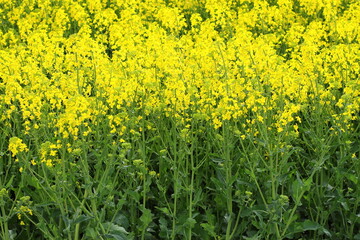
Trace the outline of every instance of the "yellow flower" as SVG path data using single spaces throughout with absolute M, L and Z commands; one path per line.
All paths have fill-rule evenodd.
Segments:
M 51 167 L 53 167 L 53 161 L 50 159 L 48 159 L 45 161 L 46 165 L 46 166 Z
M 27 145 L 23 143 L 23 142 L 20 138 L 16 137 L 11 137 L 13 138 L 10 138 L 8 149 L 12 152 L 12 155 L 13 157 L 17 155 L 19 152 L 28 151 Z
M 29 207 L 25 206 L 20 206 L 20 211 L 24 213 L 28 213 L 29 215 L 33 215 L 33 213 L 31 209 Z
M 141 159 L 135 159 L 137 160 L 133 160 L 133 164 L 136 166 L 139 166 L 144 163 L 143 162 Z

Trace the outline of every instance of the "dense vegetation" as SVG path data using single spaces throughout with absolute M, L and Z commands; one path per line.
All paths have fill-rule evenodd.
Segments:
M 360 181 L 360 131 L 359 127 L 360 91 L 360 0 L 141 0 L 0 0 L 0 239 L 9 239 L 292 239 L 360 239 Z

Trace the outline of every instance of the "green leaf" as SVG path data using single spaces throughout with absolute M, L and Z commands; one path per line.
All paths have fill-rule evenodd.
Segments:
M 216 237 L 215 228 L 215 226 L 207 223 L 203 223 L 199 225 L 201 225 L 201 226 L 210 236 L 215 237 Z
M 24 178 L 24 183 L 25 181 L 26 185 L 22 187 L 31 186 L 37 189 L 41 189 L 41 188 L 39 184 L 39 180 L 35 177 L 27 174 L 23 174 Z
M 358 182 L 358 177 L 353 174 L 348 174 L 350 173 L 344 175 L 355 184 L 359 183 Z
M 148 226 L 151 223 L 153 215 L 150 210 L 145 208 L 145 209 L 142 210 L 143 213 L 141 217 L 140 216 L 140 221 L 142 222 L 144 227 Z
M 12 183 L 15 176 L 16 175 L 12 175 L 10 179 L 5 186 L 6 189 L 10 187 Z
M 116 224 L 125 227 L 123 228 L 128 228 L 129 226 L 129 222 L 126 216 L 122 214 L 118 214 L 115 219 L 114 222 Z
M 252 214 L 252 210 L 250 208 L 246 207 L 242 212 L 241 210 L 240 217 L 248 217 Z
M 139 193 L 137 191 L 127 190 L 125 191 L 126 195 L 130 196 L 134 201 L 138 202 L 140 201 L 140 197 L 141 197 Z
M 314 231 L 322 228 L 323 227 L 319 224 L 315 222 L 308 220 L 306 220 L 302 223 L 303 231 Z
M 190 228 L 193 228 L 195 226 L 196 222 L 197 221 L 193 218 L 187 218 L 187 219 L 184 225 Z
M 312 179 L 311 177 L 307 179 L 303 182 L 298 175 L 297 178 L 292 184 L 292 196 L 295 202 L 298 203 L 301 199 L 302 196 L 305 192 L 310 190 L 312 183 Z
M 245 171 L 245 173 L 253 179 L 256 179 L 256 177 L 254 173 L 250 170 L 248 169 L 243 170 Z
M 86 228 L 86 237 L 89 237 L 91 239 L 95 239 L 99 237 L 99 236 L 95 230 L 94 228 L 88 228 L 90 227 Z
M 200 201 L 204 198 L 203 197 L 201 189 L 200 189 L 196 190 L 196 191 L 194 195 L 194 197 L 193 204 L 195 205 L 200 202 L 202 202 Z
M 169 208 L 164 207 L 162 208 L 156 207 L 157 209 L 164 213 L 166 214 L 164 215 L 171 216 L 171 214 L 169 210 L 167 209 Z
M 301 181 L 302 180 L 296 179 L 292 184 L 292 196 L 295 202 L 298 203 L 300 200 L 301 192 L 303 184 Z
M 317 230 L 321 231 L 327 235 L 331 235 L 328 230 L 321 226 L 320 224 L 310 220 L 306 220 L 302 222 L 295 222 L 291 224 L 291 227 L 289 227 L 289 233 L 284 237 L 291 237 L 293 234 L 298 233 L 302 233 L 306 231 L 317 231 Z
M 81 215 L 78 217 L 74 220 L 73 220 L 72 224 L 77 224 L 88 220 L 94 218 L 89 216 L 83 215 Z
M 350 209 L 347 203 L 344 199 L 341 199 L 340 203 L 343 208 L 347 211 L 351 210 Z
M 123 234 L 119 233 L 121 234 L 106 234 L 104 235 L 105 239 L 109 239 L 124 240 L 128 240 L 127 236 Z
M 110 222 L 107 222 L 103 224 L 103 227 L 109 231 L 109 233 L 114 234 L 128 234 L 128 233 L 124 228 L 120 226 Z
M 326 235 L 331 238 L 332 235 L 331 234 L 326 228 L 323 227 L 320 229 L 321 231 L 322 232 Z
M 160 217 L 159 221 L 160 227 L 160 231 L 159 236 L 164 239 L 169 239 L 169 238 L 171 234 L 171 232 L 169 228 L 168 227 L 168 223 L 165 218 L 161 217 Z
M 249 237 L 244 237 L 244 239 L 249 240 L 257 240 L 261 238 L 259 237 L 258 233 L 254 234 L 253 236 Z
M 310 190 L 312 182 L 312 177 L 309 177 L 306 181 L 305 179 L 304 185 L 304 189 L 302 190 L 309 191 Z

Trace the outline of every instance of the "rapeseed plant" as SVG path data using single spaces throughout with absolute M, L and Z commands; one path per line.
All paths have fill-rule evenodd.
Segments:
M 13 137 L 9 139 L 9 144 L 8 148 L 11 153 L 12 153 L 12 157 L 15 157 L 18 153 L 22 152 L 27 151 L 29 150 L 26 144 L 23 143 L 22 139 L 21 139 L 17 137 Z
M 1 166 L 0 187 L 10 196 L 1 202 L 5 223 L 0 223 L 2 239 L 13 239 L 15 231 L 21 239 L 40 238 L 54 239 L 105 238 L 130 239 L 222 238 L 227 239 L 252 238 L 316 238 L 320 235 L 329 238 L 353 238 L 359 225 L 358 215 L 359 166 L 357 162 L 360 100 L 360 72 L 359 45 L 360 3 L 356 1 L 294 0 L 170 0 L 166 1 L 152 0 L 137 1 L 103 0 L 58 1 L 52 0 L 0 1 L 0 158 Z M 14 206 L 25 196 L 31 196 L 33 207 L 26 205 L 7 211 L 4 206 Z M 24 231 L 14 222 L 17 213 L 21 224 L 36 229 Z

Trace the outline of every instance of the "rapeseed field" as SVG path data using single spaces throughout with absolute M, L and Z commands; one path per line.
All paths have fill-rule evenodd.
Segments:
M 26 239 L 74 240 L 85 239 L 235 239 L 360 239 L 360 136 L 359 121 L 360 99 L 360 0 L 63 0 L 0 0 L 0 239 Z

